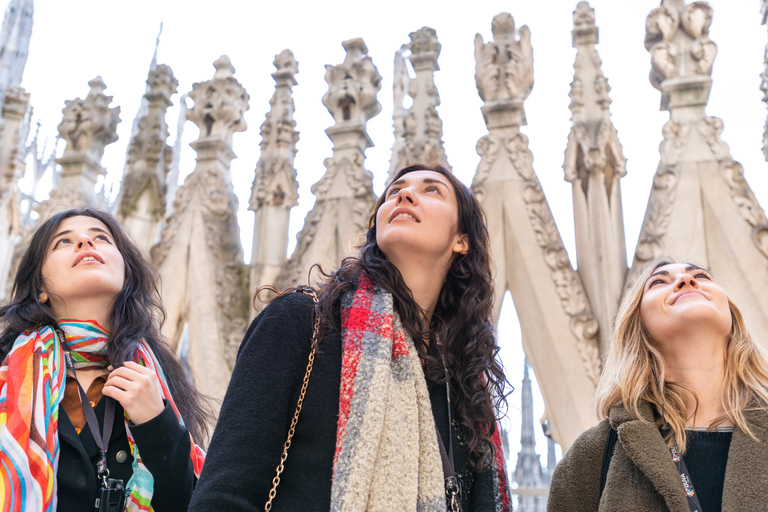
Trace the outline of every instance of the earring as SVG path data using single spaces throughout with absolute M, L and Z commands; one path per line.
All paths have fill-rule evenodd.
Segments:
M 38 297 L 40 303 L 44 303 L 48 302 L 49 298 L 48 294 L 44 291 L 40 293 Z

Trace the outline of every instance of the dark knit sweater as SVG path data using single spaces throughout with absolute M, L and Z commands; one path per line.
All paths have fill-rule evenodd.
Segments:
M 687 449 L 683 459 L 685 463 L 703 512 L 713 512 L 720 511 L 722 507 L 723 486 L 730 445 L 733 432 L 713 432 L 689 431 Z M 613 453 L 618 437 L 616 431 L 611 429 L 608 435 L 602 466 L 601 483 L 601 495 L 603 489 Z
M 293 292 L 272 302 L 254 320 L 245 335 L 212 439 L 202 474 L 190 506 L 190 511 L 225 510 L 230 511 L 261 510 L 266 502 L 296 406 L 311 344 L 313 302 L 309 296 Z M 333 461 L 335 450 L 341 376 L 342 339 L 338 327 L 327 331 L 320 342 L 304 403 L 273 504 L 272 511 L 328 511 L 330 507 Z M 493 511 L 493 471 L 473 475 L 467 511 Z M 448 421 L 444 387 L 436 386 L 431 395 L 438 426 L 447 441 Z M 453 428 L 456 468 L 464 468 L 464 449 L 456 432 Z

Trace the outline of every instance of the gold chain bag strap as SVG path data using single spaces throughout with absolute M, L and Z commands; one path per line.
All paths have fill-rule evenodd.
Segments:
M 315 320 L 313 329 L 311 349 L 296 408 L 287 436 L 279 464 L 276 469 L 276 475 L 273 479 L 271 488 L 268 499 L 265 505 L 265 511 L 268 512 L 272 509 L 272 502 L 276 495 L 276 490 L 280 482 L 280 476 L 284 470 L 284 466 L 302 407 L 314 361 L 318 339 L 317 338 L 320 319 L 319 315 L 315 314 Z M 308 287 L 297 290 L 311 297 L 316 308 L 318 303 L 318 299 L 315 291 Z

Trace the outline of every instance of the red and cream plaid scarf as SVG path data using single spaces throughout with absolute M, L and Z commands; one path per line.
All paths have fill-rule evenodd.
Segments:
M 394 311 L 392 295 L 374 286 L 369 276 L 362 272 L 357 289 L 342 299 L 342 366 L 339 415 L 331 497 L 331 512 L 446 511 L 446 502 L 443 471 L 430 399 L 418 354 L 412 341 L 403 328 L 398 315 Z M 496 512 L 509 512 L 510 506 L 498 429 L 493 441 L 497 444 Z

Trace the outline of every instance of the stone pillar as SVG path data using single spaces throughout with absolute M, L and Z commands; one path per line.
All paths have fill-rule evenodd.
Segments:
M 651 84 L 662 92 L 661 109 L 669 111 L 670 119 L 662 128 L 661 158 L 653 183 L 633 262 L 626 285 L 630 285 L 647 264 L 662 255 L 670 255 L 711 268 L 742 311 L 751 332 L 764 344 L 768 343 L 768 295 L 764 294 L 768 286 L 768 221 L 745 179 L 741 165 L 732 159 L 727 145 L 720 138 L 724 123 L 718 118 L 706 116 L 705 110 L 712 82 L 710 75 L 717 48 L 708 35 L 713 13 L 707 2 L 697 1 L 686 5 L 680 0 L 667 0 L 649 14 L 646 24 L 647 30 L 645 45 L 651 55 Z
M 487 212 L 492 254 L 496 265 L 496 315 L 506 290 L 511 291 L 521 326 L 524 350 L 536 373 L 547 408 L 553 437 L 566 450 L 579 434 L 596 422 L 593 399 L 600 368 L 597 338 L 598 327 L 579 276 L 572 268 L 542 189 L 532 165 L 533 156 L 528 147 L 528 139 L 519 129 L 526 124 L 524 101 L 533 86 L 533 60 L 529 28 L 523 25 L 517 32 L 512 15 L 501 13 L 492 20 L 494 40 L 485 44 L 479 34 L 475 37 L 476 79 L 479 94 L 484 103 L 482 111 L 489 133 L 478 141 L 477 150 L 481 158 L 472 186 Z
M 5 298 L 7 281 L 11 270 L 14 250 L 22 231 L 19 199 L 18 180 L 24 175 L 25 167 L 23 145 L 25 141 L 21 140 L 21 130 L 28 107 L 30 96 L 21 86 L 11 86 L 6 89 L 3 100 L 2 113 L 2 125 L 0 125 L 0 300 Z
M 323 103 L 334 118 L 335 124 L 325 131 L 333 143 L 333 156 L 325 161 L 326 173 L 311 189 L 317 200 L 297 238 L 297 247 L 278 278 L 280 285 L 292 285 L 306 282 L 308 269 L 315 263 L 320 263 L 326 270 L 337 266 L 342 258 L 353 253 L 359 237 L 365 231 L 375 200 L 372 188 L 372 173 L 364 168 L 365 149 L 373 145 L 366 131 L 366 122 L 379 113 L 381 107 L 375 96 L 381 87 L 381 78 L 368 53 L 363 39 L 357 38 L 342 43 L 347 53 L 343 63 L 335 66 L 326 65 L 326 81 L 330 88 L 323 98 Z
M 166 176 L 169 171 L 172 155 L 172 148 L 167 144 L 168 128 L 165 118 L 167 109 L 172 105 L 171 97 L 176 91 L 178 83 L 169 66 L 162 64 L 152 68 L 147 79 L 147 91 L 144 96 L 147 102 L 146 112 L 137 122 L 138 129 L 129 143 L 126 168 L 121 187 L 117 213 L 143 252 L 148 255 L 157 238 L 159 227 L 165 216 L 166 210 Z
M 119 121 L 120 107 L 109 107 L 113 97 L 103 94 L 106 86 L 100 76 L 89 82 L 90 91 L 84 100 L 79 98 L 66 101 L 62 121 L 58 127 L 59 134 L 67 143 L 63 156 L 55 161 L 62 167 L 60 181 L 47 200 L 39 204 L 36 208 L 43 220 L 53 213 L 70 208 L 89 206 L 103 206 L 94 190 L 98 177 L 107 174 L 101 163 L 105 146 L 118 140 L 116 128 Z
M 415 79 L 409 79 L 408 94 L 414 100 L 411 108 L 401 114 L 404 144 L 392 156 L 389 178 L 390 181 L 396 172 L 407 165 L 413 163 L 435 161 L 449 167 L 442 140 L 442 122 L 436 109 L 440 104 L 440 98 L 434 82 L 434 72 L 440 69 L 437 62 L 441 48 L 434 29 L 427 27 L 423 27 L 409 35 L 411 42 L 404 47 L 411 51 L 409 58 L 415 73 Z M 402 111 L 402 98 L 399 106 Z M 395 108 L 399 108 L 397 102 Z
M 760 75 L 761 81 L 760 89 L 763 93 L 763 100 L 768 105 L 768 44 L 766 44 L 764 55 L 764 59 L 765 71 Z M 768 120 L 766 120 L 763 137 L 763 146 L 762 151 L 767 162 L 768 160 Z M 761 0 L 761 5 L 762 25 L 768 25 L 768 0 Z
M 573 201 L 578 271 L 586 290 L 593 310 L 600 324 L 600 341 L 601 355 L 607 352 L 610 333 L 622 294 L 627 267 L 620 185 L 620 178 L 626 174 L 626 160 L 610 115 L 609 85 L 601 70 L 601 61 L 595 47 L 598 41 L 598 29 L 595 25 L 595 12 L 586 1 L 581 1 L 574 12 L 573 45 L 577 50 L 574 66 L 575 72 L 570 94 L 573 125 L 568 138 L 564 166 L 565 180 L 573 184 Z
M 186 116 L 200 128 L 200 137 L 190 145 L 197 151 L 197 165 L 176 194 L 173 213 L 162 232 L 160 241 L 152 250 L 152 257 L 162 279 L 162 295 L 167 314 L 163 335 L 177 347 L 184 332 L 188 332 L 188 362 L 195 375 L 197 384 L 204 393 L 218 399 L 224 397 L 239 345 L 247 325 L 248 305 L 247 281 L 237 221 L 238 202 L 232 188 L 230 164 L 235 155 L 232 149 L 232 134 L 247 129 L 243 115 L 249 108 L 249 95 L 233 75 L 235 71 L 228 57 L 223 56 L 214 62 L 216 71 L 212 80 L 194 84 L 190 96 L 195 103 Z
M 293 116 L 295 109 L 291 88 L 297 84 L 294 76 L 298 71 L 298 65 L 291 51 L 285 50 L 276 56 L 273 63 L 277 70 L 272 76 L 276 83 L 275 93 L 270 101 L 270 109 L 261 128 L 261 154 L 256 168 L 249 207 L 255 214 L 250 281 L 251 293 L 260 286 L 276 284 L 278 275 L 287 258 L 288 236 L 290 209 L 298 204 L 298 189 L 297 172 L 294 166 L 296 147 L 299 136 Z M 261 303 L 256 301 L 255 306 L 260 309 Z

